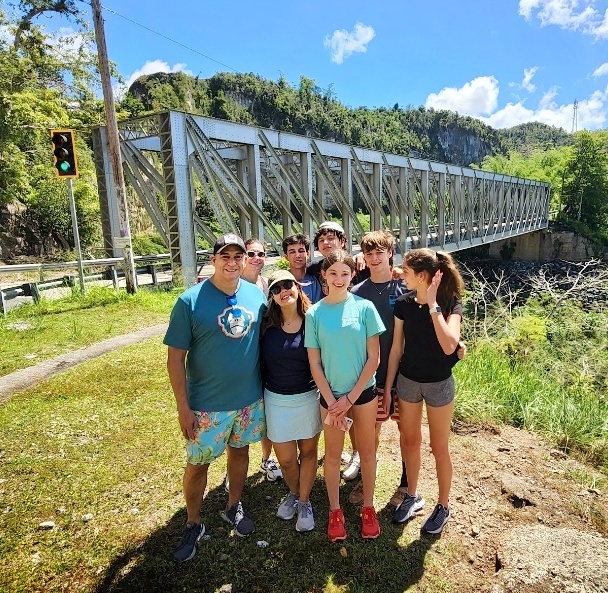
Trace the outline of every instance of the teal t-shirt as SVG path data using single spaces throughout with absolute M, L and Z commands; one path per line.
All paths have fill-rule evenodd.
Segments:
M 261 398 L 262 394 L 259 360 L 260 324 L 266 301 L 263 292 L 254 284 L 241 280 L 236 293 L 236 305 L 227 304 L 226 294 L 215 287 L 211 281 L 205 281 L 186 290 L 178 299 L 172 311 L 169 325 L 163 344 L 187 351 L 186 366 L 188 401 L 191 409 L 199 411 L 221 411 L 242 409 Z
M 305 347 L 320 349 L 321 359 L 325 375 L 335 396 L 347 394 L 355 385 L 367 360 L 367 338 L 385 332 L 385 327 L 373 303 L 367 300 L 349 293 L 347 299 L 337 304 L 329 304 L 322 300 L 314 305 L 307 311 L 305 321 Z M 375 384 L 375 377 L 364 387 L 367 389 Z

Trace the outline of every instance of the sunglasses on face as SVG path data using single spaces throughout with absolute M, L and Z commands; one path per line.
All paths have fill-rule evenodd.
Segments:
M 280 294 L 283 289 L 289 290 L 293 287 L 294 283 L 292 280 L 286 280 L 277 283 L 270 288 L 270 292 L 275 296 Z
M 251 258 L 255 257 L 259 257 L 260 258 L 265 257 L 266 253 L 263 251 L 248 251 L 247 254 L 247 256 Z

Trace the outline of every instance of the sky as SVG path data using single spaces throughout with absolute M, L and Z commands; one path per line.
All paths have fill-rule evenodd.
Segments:
M 320 89 L 331 89 L 336 99 L 351 107 L 420 107 L 447 109 L 477 118 L 497 129 L 537 120 L 569 131 L 607 127 L 608 115 L 608 0 L 332 0 L 307 0 L 303 2 L 176 0 L 167 3 L 150 0 L 102 0 L 108 54 L 128 84 L 144 73 L 183 71 L 205 79 L 220 71 L 252 73 L 277 81 L 281 75 L 297 88 L 301 75 L 313 79 Z M 35 21 L 51 33 L 70 26 L 62 18 L 41 16 Z M 82 10 L 91 9 L 81 1 Z

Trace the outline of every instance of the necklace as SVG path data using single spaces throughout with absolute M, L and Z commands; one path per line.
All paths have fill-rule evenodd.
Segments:
M 290 325 L 294 322 L 301 318 L 300 317 L 299 315 L 296 315 L 294 318 L 289 321 L 284 320 L 283 323 L 283 325 L 289 326 Z
M 379 295 L 383 295 L 382 294 L 390 284 L 391 281 L 390 280 L 386 282 L 382 283 L 377 283 L 380 284 L 384 284 L 384 287 L 381 289 L 379 289 L 377 285 L 378 284 L 373 282 L 370 280 L 371 285 L 375 288 Z
M 414 297 L 415 302 L 417 303 L 419 308 L 421 309 L 425 303 L 419 303 L 417 297 Z

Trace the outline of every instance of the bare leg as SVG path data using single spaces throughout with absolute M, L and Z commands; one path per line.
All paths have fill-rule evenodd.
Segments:
M 336 510 L 340 508 L 339 492 L 340 476 L 340 459 L 344 443 L 344 431 L 336 427 L 323 423 L 325 446 L 324 473 L 327 492 L 330 506 L 330 510 Z M 321 416 L 324 421 L 328 411 L 321 406 Z
M 399 405 L 400 419 L 399 426 L 405 449 L 405 459 L 408 484 L 408 492 L 411 496 L 416 494 L 421 464 L 421 455 L 420 451 L 422 439 L 421 425 L 422 417 L 423 402 L 415 403 L 410 403 L 400 400 Z
M 451 422 L 454 408 L 454 400 L 451 403 L 441 407 L 433 407 L 427 406 L 427 415 L 429 427 L 431 447 L 435 460 L 439 491 L 438 502 L 448 508 L 448 506 L 453 470 L 451 458 L 449 450 L 449 438 Z M 409 478 L 409 467 L 408 469 L 408 480 Z
M 274 447 L 285 481 L 291 492 L 296 493 L 300 493 L 300 466 L 298 462 L 297 451 L 297 444 L 295 440 L 282 443 L 274 443 Z
M 186 506 L 188 518 L 188 522 L 197 523 L 201 523 L 200 512 L 207 483 L 207 477 L 209 464 L 199 465 L 194 465 L 187 463 L 183 478 L 183 490 Z
M 271 456 L 273 444 L 267 436 L 266 436 L 262 439 L 261 443 L 262 453 L 262 460 L 266 460 Z
M 239 448 L 227 446 L 227 470 L 229 481 L 229 494 L 228 509 L 241 500 L 242 493 L 247 475 L 249 460 L 249 446 Z
M 365 404 L 353 406 L 350 411 L 354 421 L 354 425 L 356 436 L 357 449 L 360 457 L 364 499 L 363 506 L 373 506 L 373 501 L 375 485 L 376 471 L 375 430 L 375 421 L 377 409 L 377 397 Z
M 298 441 L 300 453 L 300 468 L 299 472 L 300 498 L 300 502 L 308 502 L 313 485 L 317 474 L 318 454 L 318 446 L 319 434 L 309 439 L 305 439 Z

